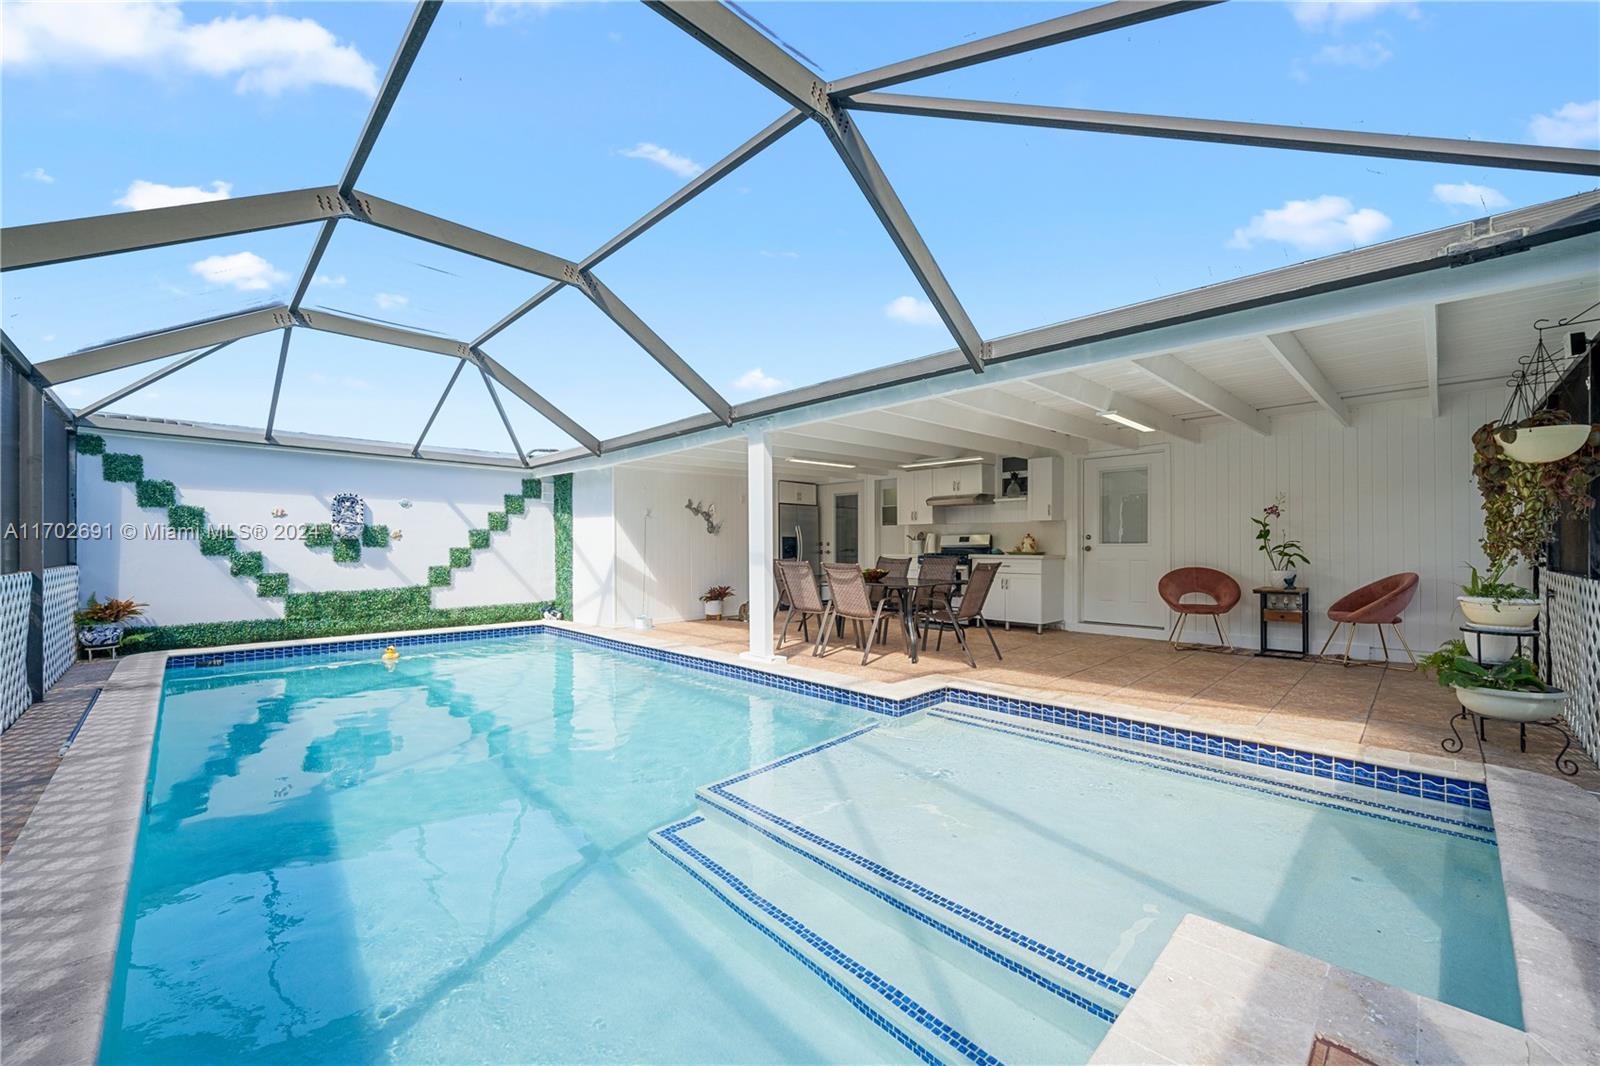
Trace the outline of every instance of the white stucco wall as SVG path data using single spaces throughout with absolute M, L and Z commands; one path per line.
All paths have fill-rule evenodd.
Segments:
M 487 514 L 504 508 L 504 495 L 520 492 L 522 473 L 509 468 L 477 468 L 401 459 L 332 455 L 259 446 L 162 439 L 144 435 L 105 433 L 107 451 L 142 455 L 146 478 L 174 482 L 180 502 L 205 508 L 209 525 L 266 526 L 268 539 L 247 544 L 264 555 L 268 570 L 289 573 L 291 592 L 372 589 L 426 584 L 428 567 L 448 564 L 449 548 L 467 546 L 469 529 L 487 527 Z M 146 538 L 143 528 L 165 526 L 164 511 L 138 507 L 132 484 L 105 482 L 98 456 L 78 457 L 78 513 L 80 523 L 104 523 L 114 535 L 79 542 L 80 595 L 130 597 L 150 605 L 146 613 L 155 625 L 281 617 L 284 600 L 258 598 L 253 580 L 231 576 L 227 560 L 202 556 L 194 542 Z M 435 608 L 545 600 L 555 595 L 551 486 L 547 478 L 542 499 L 526 501 L 526 515 L 511 517 L 508 532 L 492 534 L 490 549 L 474 552 L 472 566 L 454 572 L 452 586 L 432 590 Z M 369 523 L 389 526 L 392 540 L 387 549 L 364 548 L 358 563 L 334 563 L 330 548 L 311 549 L 299 540 L 274 538 L 275 526 L 328 522 L 331 497 L 340 492 L 356 492 L 366 501 Z M 120 527 L 131 522 L 140 532 L 131 540 L 120 535 Z

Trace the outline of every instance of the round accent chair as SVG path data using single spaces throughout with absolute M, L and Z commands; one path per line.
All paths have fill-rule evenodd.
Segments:
M 1220 617 L 1230 612 L 1240 601 L 1242 594 L 1239 584 L 1225 572 L 1205 567 L 1191 566 L 1171 570 L 1158 581 L 1158 594 L 1177 616 L 1169 635 L 1169 643 L 1175 648 L 1180 646 L 1182 632 L 1188 616 L 1211 616 L 1216 628 L 1219 648 L 1232 652 L 1233 648 L 1220 623 Z M 1205 601 L 1185 601 L 1191 594 L 1207 597 Z
M 1399 629 L 1404 611 L 1414 597 L 1419 583 L 1418 573 L 1406 572 L 1389 576 L 1361 587 L 1340 598 L 1328 608 L 1328 617 L 1335 623 L 1319 655 L 1324 655 L 1341 625 L 1349 625 L 1346 649 L 1342 657 L 1336 656 L 1347 668 L 1352 664 L 1351 653 L 1357 625 L 1368 624 L 1376 626 L 1384 654 L 1383 665 L 1387 665 L 1389 649 L 1381 627 L 1389 625 L 1415 669 L 1417 661 Z

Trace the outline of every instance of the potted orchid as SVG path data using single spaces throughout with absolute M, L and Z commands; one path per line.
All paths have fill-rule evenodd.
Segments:
M 707 620 L 722 620 L 724 613 L 724 601 L 732 595 L 734 591 L 733 586 L 721 585 L 714 585 L 699 597 L 704 606 L 704 615 Z
M 1284 518 L 1286 498 L 1281 492 L 1275 498 L 1274 502 L 1263 508 L 1262 515 L 1251 519 L 1257 528 L 1255 535 L 1259 550 L 1267 556 L 1273 584 L 1278 587 L 1292 588 L 1297 577 L 1296 566 L 1310 562 L 1298 541 L 1282 537 L 1274 525 Z

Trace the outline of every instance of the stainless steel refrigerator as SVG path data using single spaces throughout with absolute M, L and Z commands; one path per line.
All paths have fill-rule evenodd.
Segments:
M 779 539 L 778 558 L 782 560 L 803 560 L 809 563 L 814 574 L 820 577 L 821 546 L 820 531 L 820 509 L 815 505 L 780 503 L 778 507 L 777 531 Z

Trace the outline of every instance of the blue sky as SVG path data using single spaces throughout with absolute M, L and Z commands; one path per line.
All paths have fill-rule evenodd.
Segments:
M 982 334 L 995 336 L 1595 187 L 1590 179 L 861 114 L 859 123 Z M 410 14 L 409 4 L 328 2 L 311 4 L 4 5 L 0 217 L 10 225 L 334 182 Z M 782 103 L 640 4 L 446 3 L 360 182 L 362 189 L 577 260 L 781 113 Z M 1234 3 L 895 87 L 898 92 L 1585 147 L 1600 140 L 1593 59 L 1600 5 L 1585 3 Z M 914 281 L 819 131 L 806 123 L 599 269 L 600 276 L 733 402 L 950 347 Z M 287 298 L 316 236 L 311 226 L 7 274 L 0 281 L 5 330 L 39 361 L 121 335 Z M 542 285 L 538 278 L 349 222 L 339 226 L 307 303 L 470 339 Z M 600 437 L 697 413 L 699 404 L 576 293 L 562 293 L 485 347 Z M 412 440 L 454 367 L 442 358 L 297 330 L 278 420 L 282 428 Z M 1082 7 L 1037 3 L 754 3 L 745 7 L 829 79 Z M 115 410 L 261 426 L 279 344 L 275 335 L 248 339 L 131 397 Z M 471 448 L 505 446 L 481 379 L 464 373 L 429 440 Z M 505 399 L 523 447 L 564 447 L 565 437 L 509 396 Z M 148 365 L 63 387 L 80 406 L 154 369 Z

